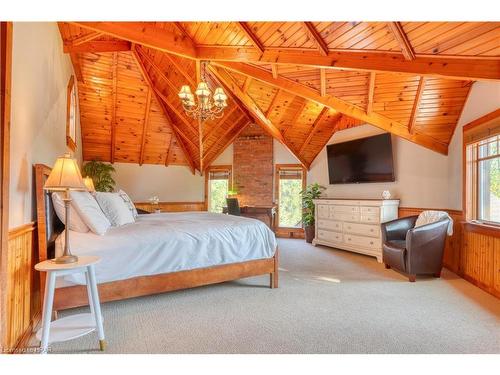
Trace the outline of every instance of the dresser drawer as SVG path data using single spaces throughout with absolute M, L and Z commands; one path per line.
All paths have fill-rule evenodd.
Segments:
M 338 205 L 331 206 L 330 213 L 349 214 L 358 213 L 360 212 L 359 208 L 360 210 L 359 206 L 358 206 Z
M 380 219 L 379 215 L 365 214 L 364 216 L 363 213 L 360 217 L 360 222 L 367 223 L 371 223 L 376 224 L 380 223 Z
M 334 243 L 339 243 L 343 242 L 343 234 L 338 232 L 334 232 L 318 229 L 318 239 Z
M 318 228 L 336 231 L 341 232 L 342 230 L 342 222 L 338 221 L 321 219 L 318 219 Z
M 377 225 L 362 224 L 354 223 L 345 223 L 344 226 L 344 233 L 359 234 L 365 236 L 369 236 L 379 238 L 380 236 L 380 227 Z
M 360 221 L 360 217 L 359 213 L 335 213 L 331 218 L 335 220 L 342 221 L 354 222 L 358 222 Z
M 317 212 L 318 218 L 324 218 L 328 219 L 329 215 L 329 205 L 322 204 L 318 204 L 317 207 Z
M 361 246 L 367 248 L 380 248 L 380 240 L 375 238 L 365 237 L 355 235 L 351 234 L 345 234 L 345 243 L 350 245 L 357 246 Z
M 380 208 L 378 207 L 366 207 L 366 206 L 360 208 L 361 215 L 374 215 L 379 216 L 380 214 Z

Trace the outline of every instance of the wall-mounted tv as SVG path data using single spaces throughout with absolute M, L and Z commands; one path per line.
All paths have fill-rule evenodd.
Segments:
M 379 135 L 341 143 L 327 145 L 329 180 L 330 184 L 366 183 L 375 182 L 391 182 L 395 181 L 393 165 L 392 145 L 390 132 Z

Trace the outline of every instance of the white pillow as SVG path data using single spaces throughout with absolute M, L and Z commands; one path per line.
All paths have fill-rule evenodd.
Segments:
M 97 192 L 95 196 L 98 203 L 104 213 L 110 222 L 112 226 L 116 227 L 135 222 L 132 212 L 124 201 L 122 197 L 119 193 Z
M 136 218 L 138 217 L 138 213 L 136 208 L 133 202 L 130 198 L 127 193 L 120 189 L 118 193 L 125 203 L 129 209 L 132 213 L 133 217 Z
M 89 231 L 89 228 L 82 219 L 74 207 L 73 202 L 70 204 L 69 229 L 73 231 L 85 233 Z M 51 196 L 54 207 L 56 214 L 61 221 L 61 222 L 65 224 L 65 206 L 62 194 L 54 192 Z
M 72 191 L 70 194 L 75 208 L 84 222 L 89 227 L 91 231 L 102 236 L 110 228 L 111 224 L 99 206 L 96 200 L 89 192 L 83 191 Z

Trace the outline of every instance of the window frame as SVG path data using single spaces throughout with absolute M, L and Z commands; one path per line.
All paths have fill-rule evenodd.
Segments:
M 302 170 L 302 190 L 306 189 L 307 177 L 307 170 L 300 164 L 275 164 L 275 189 L 274 194 L 275 194 L 276 216 L 275 221 L 276 225 L 276 229 L 286 230 L 288 232 L 296 231 L 297 232 L 302 232 L 304 228 L 288 227 L 284 227 L 280 226 L 279 216 L 280 212 L 279 202 L 280 184 L 280 170 Z
M 208 212 L 210 199 L 209 192 L 209 184 L 210 172 L 217 171 L 228 172 L 228 190 L 233 190 L 233 171 L 232 173 L 233 165 L 218 165 L 216 166 L 210 166 L 206 168 L 205 172 L 205 176 L 204 203 L 204 210 Z
M 480 143 L 487 139 L 500 136 L 500 108 L 468 124 L 463 127 L 463 189 L 462 193 L 464 214 L 466 222 L 493 227 L 500 230 L 500 222 L 479 219 L 479 204 L 480 197 L 479 174 L 480 163 L 485 160 L 491 160 L 500 156 L 495 156 L 479 157 L 479 151 Z

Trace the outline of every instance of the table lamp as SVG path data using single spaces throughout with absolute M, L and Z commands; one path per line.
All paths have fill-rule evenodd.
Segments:
M 70 206 L 71 199 L 70 194 L 70 190 L 77 190 L 82 191 L 87 190 L 78 167 L 76 160 L 72 158 L 70 154 L 66 153 L 65 155 L 57 159 L 51 172 L 44 185 L 44 190 L 55 191 L 61 191 L 65 193 L 63 200 L 65 205 L 65 242 L 63 255 L 54 259 L 54 263 L 73 263 L 78 261 L 78 257 L 71 254 L 69 242 L 69 228 Z
M 83 181 L 86 188 L 91 194 L 94 194 L 96 191 L 94 186 L 93 181 L 91 177 L 88 176 L 83 178 Z

